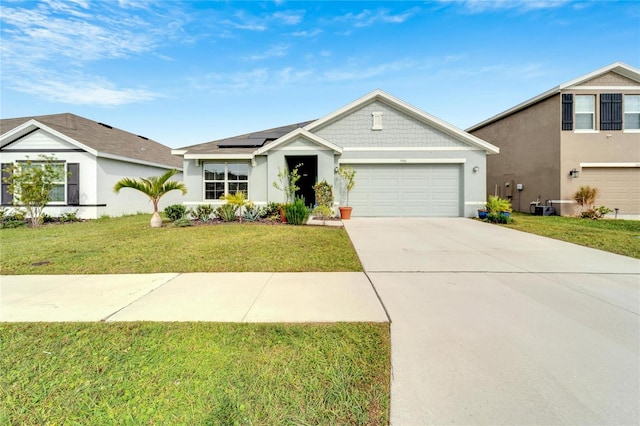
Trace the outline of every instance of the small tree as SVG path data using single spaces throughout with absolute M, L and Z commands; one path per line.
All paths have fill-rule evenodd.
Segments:
M 57 162 L 55 156 L 40 155 L 38 162 L 32 162 L 29 158 L 24 162 L 13 164 L 3 170 L 9 175 L 2 180 L 8 184 L 8 191 L 13 197 L 13 204 L 23 206 L 26 210 L 32 227 L 39 227 L 42 223 L 44 208 L 49 203 L 52 191 L 58 182 L 64 181 L 65 173 L 63 163 Z
M 234 212 L 238 212 L 239 220 L 242 224 L 243 213 L 242 210 L 245 205 L 250 201 L 246 197 L 245 193 L 241 191 L 238 191 L 234 194 L 227 194 L 220 197 L 221 199 L 226 200 L 228 204 L 232 205 L 234 208 Z
M 153 214 L 150 223 L 150 227 L 162 227 L 162 221 L 158 212 L 158 205 L 161 198 L 167 193 L 173 190 L 180 190 L 184 196 L 187 192 L 187 187 L 181 182 L 174 181 L 169 179 L 178 173 L 178 169 L 167 170 L 163 175 L 146 178 L 135 179 L 131 178 L 124 178 L 117 182 L 114 187 L 114 192 L 117 193 L 124 188 L 129 188 L 134 189 L 143 193 L 149 197 L 153 204 Z
M 577 203 L 580 208 L 580 213 L 586 209 L 590 208 L 595 205 L 595 202 L 599 193 L 599 189 L 595 187 L 585 186 L 581 186 L 572 196 L 573 200 Z
M 338 175 L 343 181 L 345 185 L 346 191 L 346 206 L 349 206 L 349 194 L 355 185 L 355 179 L 356 171 L 350 166 L 340 166 L 338 170 Z
M 295 199 L 295 194 L 300 188 L 296 184 L 300 177 L 298 170 L 303 164 L 301 163 L 297 165 L 290 172 L 286 166 L 283 170 L 278 167 L 278 181 L 273 181 L 273 186 L 277 189 L 281 191 L 285 194 L 285 204 L 290 204 L 291 200 Z

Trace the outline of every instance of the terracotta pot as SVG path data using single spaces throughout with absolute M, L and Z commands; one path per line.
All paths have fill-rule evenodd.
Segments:
M 287 223 L 286 217 L 286 213 L 284 208 L 280 208 L 279 211 L 280 211 L 281 223 Z
M 342 220 L 346 220 L 350 219 L 352 211 L 352 207 L 339 207 L 340 215 L 340 216 Z

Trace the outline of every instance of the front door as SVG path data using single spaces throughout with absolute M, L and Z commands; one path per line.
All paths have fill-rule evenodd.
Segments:
M 291 171 L 299 165 L 298 170 L 300 177 L 296 185 L 300 188 L 295 195 L 297 197 L 303 197 L 306 205 L 311 206 L 315 205 L 315 193 L 313 187 L 317 180 L 317 175 L 318 161 L 317 156 L 286 156 L 287 168 Z

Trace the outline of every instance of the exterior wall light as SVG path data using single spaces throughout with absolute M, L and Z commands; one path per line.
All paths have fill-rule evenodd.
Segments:
M 579 171 L 577 169 L 573 168 L 569 173 L 569 176 L 573 178 L 578 178 L 579 176 Z

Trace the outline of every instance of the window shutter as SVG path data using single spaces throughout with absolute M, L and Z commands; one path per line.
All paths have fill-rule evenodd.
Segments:
M 2 177 L 0 198 L 1 198 L 0 202 L 4 205 L 11 204 L 13 203 L 13 197 L 9 190 L 9 183 L 5 182 L 5 178 L 9 179 L 10 173 L 5 170 L 13 165 L 10 163 L 4 163 L 0 165 L 2 170 L 1 177 Z
M 79 163 L 67 163 L 67 171 L 69 174 L 67 178 L 67 205 L 79 205 Z
M 604 93 L 600 95 L 600 130 L 622 130 L 622 94 L 610 94 Z
M 573 130 L 573 94 L 562 94 L 562 130 Z

